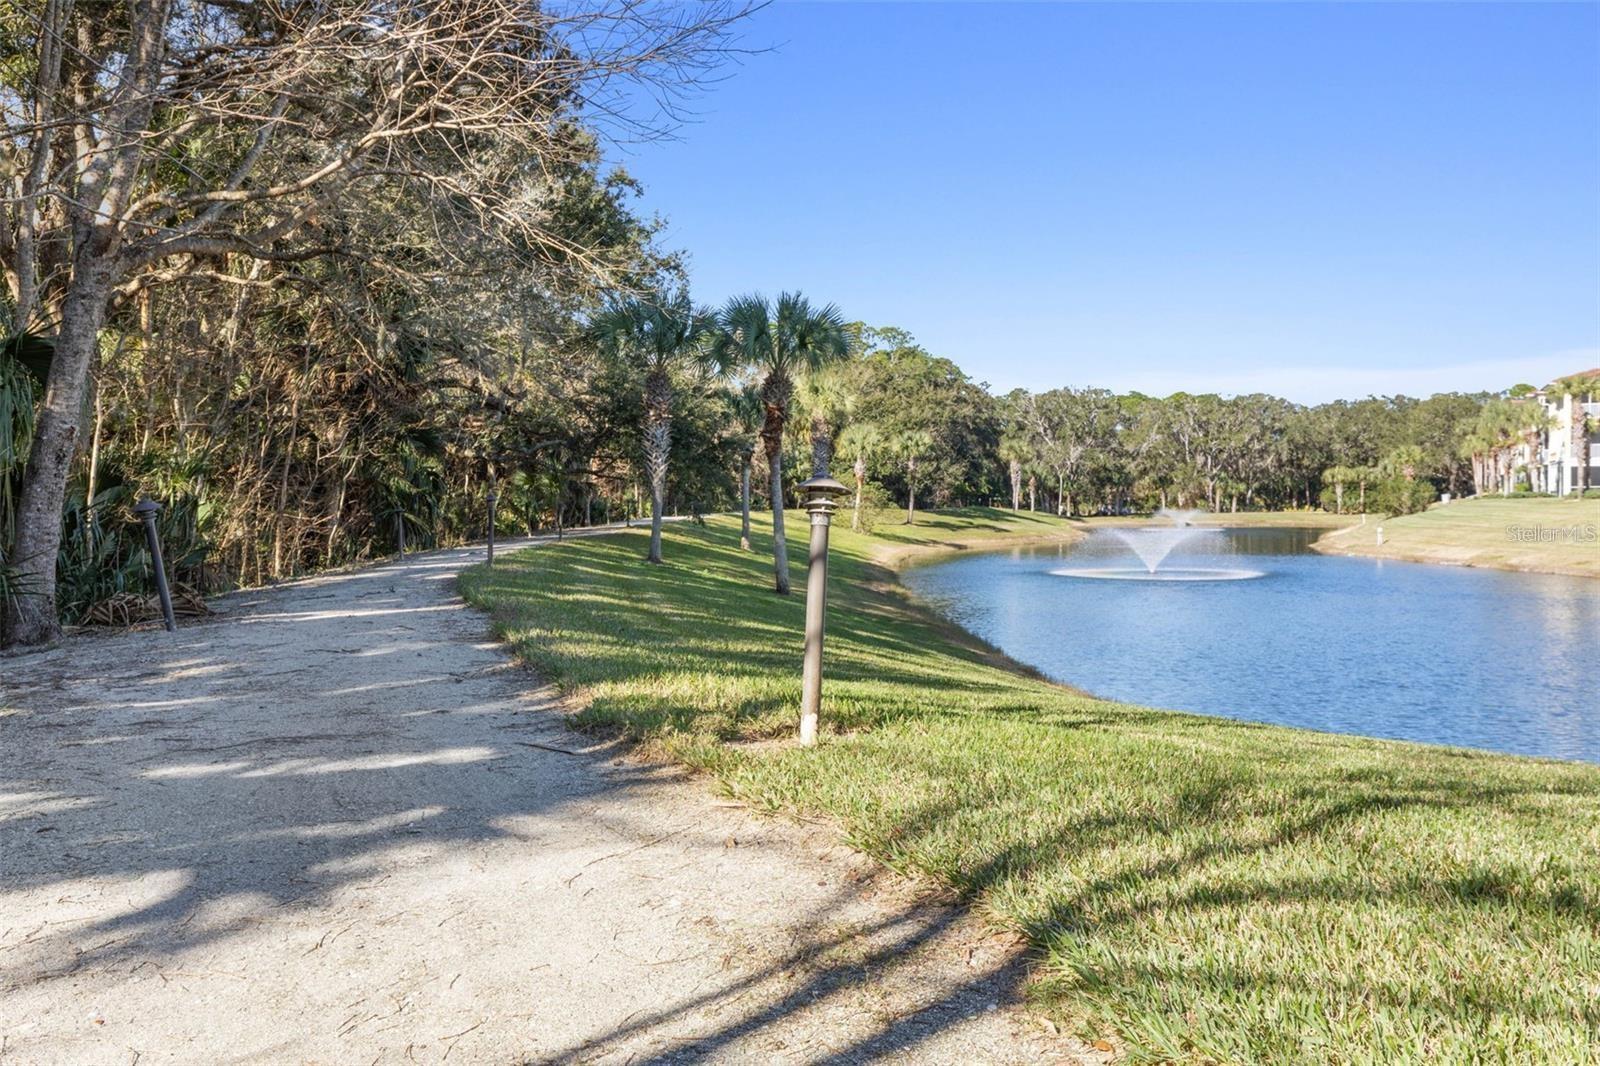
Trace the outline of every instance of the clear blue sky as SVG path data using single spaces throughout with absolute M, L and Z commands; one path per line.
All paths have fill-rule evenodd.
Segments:
M 1600 364 L 1600 5 L 1586 4 L 872 4 L 778 2 L 746 26 L 745 43 L 775 50 L 748 58 L 694 107 L 698 117 L 672 142 L 631 147 L 619 159 L 648 187 L 643 206 L 668 220 L 667 243 L 688 250 L 696 299 L 714 304 L 739 291 L 798 288 L 874 325 L 899 325 L 997 390 L 1092 385 L 1150 391 L 1269 391 L 1307 402 L 1380 393 L 1504 387 Z

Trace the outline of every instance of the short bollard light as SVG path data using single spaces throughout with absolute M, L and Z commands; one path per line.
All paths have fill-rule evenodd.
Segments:
M 809 747 L 817 743 L 822 683 L 822 665 L 827 583 L 827 555 L 831 516 L 837 507 L 836 498 L 847 491 L 843 484 L 825 475 L 812 478 L 798 486 L 805 494 L 805 507 L 811 517 L 806 609 L 802 707 L 799 737 L 800 745 Z
M 487 546 L 486 565 L 492 568 L 494 561 L 497 493 L 491 488 L 487 495 Z
M 1383 527 L 1381 525 L 1376 528 L 1376 545 L 1381 546 L 1385 543 Z
M 176 632 L 176 626 L 170 591 L 166 578 L 160 540 L 156 524 L 157 517 L 161 506 L 147 496 L 136 504 L 133 510 L 141 519 L 144 527 L 158 595 L 164 618 L 165 627 L 168 632 Z

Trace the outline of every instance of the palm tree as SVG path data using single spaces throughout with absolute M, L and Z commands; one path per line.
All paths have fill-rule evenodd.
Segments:
M 1520 402 L 1520 416 L 1517 422 L 1517 432 L 1519 440 L 1519 449 L 1529 457 L 1529 461 L 1525 466 L 1530 491 L 1541 491 L 1541 480 L 1536 473 L 1541 469 L 1538 459 L 1539 444 L 1545 433 L 1553 426 L 1553 421 L 1543 405 Z
M 1524 416 L 1521 405 L 1502 399 L 1493 399 L 1481 408 L 1471 429 L 1462 440 L 1461 449 L 1473 462 L 1475 494 L 1481 495 L 1498 485 L 1505 494 L 1509 493 L 1510 456 L 1522 440 L 1521 423 Z
M 1366 515 L 1366 489 L 1368 484 L 1376 478 L 1377 474 L 1376 468 L 1371 466 L 1359 466 L 1351 469 L 1350 474 L 1358 482 L 1358 505 L 1361 513 Z
M 734 434 L 739 443 L 739 451 L 741 462 L 741 550 L 750 550 L 750 522 L 751 474 L 755 450 L 760 441 L 759 434 L 762 423 L 763 409 L 759 394 L 753 385 L 744 384 L 731 393 L 730 402 L 734 423 Z
M 816 309 L 799 293 L 783 293 L 774 304 L 758 294 L 733 299 L 720 315 L 716 349 L 719 361 L 725 366 L 742 365 L 764 371 L 760 391 L 764 417 L 761 438 L 769 465 L 772 514 L 775 588 L 780 595 L 788 595 L 790 587 L 783 507 L 782 442 L 797 375 L 847 357 L 852 348 L 842 313 L 832 304 Z
M 853 531 L 860 531 L 863 500 L 863 491 L 870 453 L 883 444 L 883 435 L 877 427 L 870 423 L 854 423 L 845 429 L 837 441 L 838 448 L 852 458 L 853 471 L 855 480 L 855 496 L 851 527 Z
M 1582 499 L 1589 486 L 1591 423 L 1596 420 L 1587 413 L 1584 404 L 1600 396 L 1600 369 L 1571 375 L 1558 380 L 1555 385 L 1560 395 L 1570 398 L 1572 409 L 1572 443 L 1575 454 L 1577 481 L 1574 487 L 1575 498 Z
M 1032 452 L 1025 438 L 1017 436 L 1006 436 L 1000 443 L 999 456 L 1007 465 L 1011 488 L 1011 509 L 1019 512 L 1023 483 L 1024 466 L 1032 460 Z
M 714 360 L 706 341 L 711 323 L 710 312 L 693 306 L 685 292 L 646 300 L 632 299 L 614 305 L 596 316 L 589 327 L 599 350 L 644 372 L 643 459 L 651 494 L 652 516 L 648 562 L 661 563 L 661 537 L 671 440 L 672 371 L 682 366 L 707 366 Z
M 812 477 L 828 476 L 837 436 L 856 404 L 856 391 L 844 372 L 847 366 L 837 363 L 832 363 L 805 375 L 800 388 L 803 409 L 808 416 L 812 459 Z
M 908 430 L 897 435 L 891 442 L 891 449 L 904 464 L 908 495 L 907 524 L 914 524 L 917 465 L 918 459 L 925 455 L 932 447 L 933 441 L 931 435 L 923 430 Z
M 1324 483 L 1332 483 L 1335 493 L 1335 514 L 1343 514 L 1344 492 L 1345 483 L 1353 479 L 1352 468 L 1341 465 L 1330 467 L 1323 471 L 1322 478 Z
M 1391 478 L 1402 478 L 1407 481 L 1414 481 L 1425 461 L 1423 449 L 1414 443 L 1400 446 L 1387 453 L 1379 462 L 1377 468 L 1379 476 Z
M 1493 443 L 1489 436 L 1479 427 L 1475 426 L 1461 437 L 1458 446 L 1461 455 L 1469 459 L 1471 464 L 1474 496 L 1483 496 L 1489 486 L 1489 469 L 1488 456 Z

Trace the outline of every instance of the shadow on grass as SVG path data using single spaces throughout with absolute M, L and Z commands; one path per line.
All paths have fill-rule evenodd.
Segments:
M 854 543 L 834 558 L 826 715 L 842 736 L 809 756 L 778 749 L 719 767 L 743 795 L 840 817 L 857 843 L 896 866 L 938 876 L 1023 931 L 1048 954 L 1044 971 L 1062 1009 L 1123 1036 L 1153 1057 L 1291 1062 L 1333 1045 L 1376 1054 L 1386 1047 L 1484 1045 L 1512 1059 L 1540 1046 L 1577 1049 L 1600 1024 L 1600 1004 L 1583 998 L 1600 977 L 1600 866 L 1586 841 L 1600 841 L 1600 775 L 1590 768 L 1311 733 L 1093 701 L 1018 675 L 986 669 L 993 659 L 879 587 L 885 577 Z M 670 569 L 648 572 L 630 563 L 631 545 L 585 546 L 582 576 L 572 560 L 537 558 L 474 594 L 510 609 L 503 621 L 533 665 L 593 692 L 605 727 L 733 740 L 779 735 L 793 727 L 803 602 L 765 593 L 766 558 L 737 551 L 730 532 L 712 523 L 669 542 Z M 1413 939 L 1401 971 L 1369 933 L 1388 922 Z M 990 524 L 987 514 L 929 520 L 941 534 Z M 595 581 L 593 611 L 572 599 L 582 581 Z M 1378 1023 L 1364 1014 L 1372 1002 L 1401 1013 Z M 1257 982 L 1241 990 L 1226 975 L 1254 972 Z M 910 542 L 915 534 L 893 530 L 877 539 Z M 1440 993 L 1473 980 L 1471 994 Z

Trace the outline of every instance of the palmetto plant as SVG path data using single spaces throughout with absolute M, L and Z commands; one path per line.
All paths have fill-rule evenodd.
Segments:
M 769 462 L 773 534 L 775 590 L 785 596 L 790 590 L 783 507 L 782 442 L 797 377 L 849 356 L 851 343 L 843 315 L 831 304 L 818 308 L 798 293 L 783 293 L 774 303 L 757 294 L 733 299 L 720 315 L 715 347 L 720 362 L 726 366 L 750 366 L 763 374 L 760 393 L 763 410 L 762 443 Z
M 672 373 L 680 367 L 713 364 L 716 354 L 708 343 L 713 320 L 709 311 L 694 307 L 686 294 L 680 293 L 649 299 L 634 299 L 619 303 L 596 316 L 590 326 L 593 339 L 603 354 L 627 363 L 644 374 L 643 460 L 651 494 L 652 520 L 648 562 L 661 563 L 661 533 L 667 485 L 671 438 Z
M 51 351 L 48 342 L 31 334 L 19 333 L 0 340 L 0 616 L 4 616 L 7 602 L 30 592 L 31 585 L 8 561 L 16 520 L 16 489 L 33 440 L 37 397 L 48 366 Z
M 15 515 L 13 487 L 15 476 L 25 462 L 33 438 L 36 392 L 36 379 L 32 372 L 8 351 L 15 345 L 15 341 L 0 344 L 0 551 L 10 541 Z

